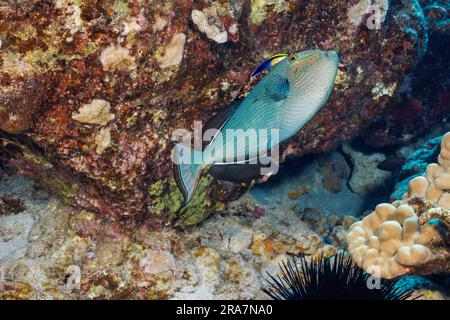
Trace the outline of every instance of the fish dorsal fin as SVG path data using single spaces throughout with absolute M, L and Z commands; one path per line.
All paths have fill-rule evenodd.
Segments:
M 229 106 L 219 111 L 219 113 L 208 120 L 203 128 L 203 132 L 208 131 L 206 130 L 212 129 L 221 130 L 221 129 L 230 118 L 238 106 L 241 104 L 242 100 L 238 100 L 234 102 Z M 209 141 L 205 141 L 203 147 L 207 147 L 205 146 L 210 143 L 214 140 L 215 137 Z
M 275 101 L 279 101 L 286 98 L 289 91 L 290 86 L 288 81 L 286 77 L 282 76 L 283 75 L 275 74 L 267 83 L 265 89 L 265 93 L 270 96 L 270 98 L 274 100 Z
M 229 106 L 222 109 L 214 116 L 206 122 L 205 126 L 203 127 L 204 131 L 208 130 L 209 129 L 220 129 L 233 113 L 235 109 L 239 106 L 242 101 L 240 100 L 239 100 L 234 102 Z
M 270 57 L 266 59 L 252 72 L 251 77 L 255 77 L 261 73 L 267 70 L 273 66 L 286 58 L 290 54 L 279 53 L 281 54 L 275 54 Z

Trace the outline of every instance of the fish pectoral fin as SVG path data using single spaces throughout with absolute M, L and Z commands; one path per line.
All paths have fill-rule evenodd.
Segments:
M 266 85 L 265 91 L 267 95 L 269 95 L 271 99 L 275 100 L 273 101 L 278 101 L 282 100 L 286 98 L 290 88 L 290 86 L 287 78 L 280 75 L 275 75 Z

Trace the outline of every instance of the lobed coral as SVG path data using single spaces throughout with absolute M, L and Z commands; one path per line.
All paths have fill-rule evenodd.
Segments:
M 438 159 L 438 163 L 432 163 L 427 166 L 426 174 L 415 178 L 410 181 L 407 192 L 403 196 L 403 200 L 394 202 L 390 204 L 385 203 L 377 206 L 374 212 L 351 226 L 347 235 L 348 249 L 356 263 L 365 270 L 370 273 L 376 274 L 384 278 L 391 278 L 418 270 L 422 272 L 429 272 L 437 268 L 446 269 L 450 256 L 447 247 L 440 248 L 440 244 L 447 241 L 448 234 L 450 201 L 449 191 L 450 185 L 450 132 L 441 139 L 441 149 Z M 445 231 L 439 232 L 434 219 L 439 219 L 445 227 Z M 436 261 L 441 261 L 438 268 Z
M 437 204 L 446 209 L 450 209 L 450 133 L 446 133 L 441 140 L 441 150 L 438 159 L 438 163 L 432 163 L 427 166 L 425 175 L 413 178 L 409 183 L 407 192 L 403 195 L 403 199 L 414 197 L 420 197 Z
M 407 273 L 408 267 L 423 263 L 431 257 L 431 250 L 426 246 L 436 235 L 436 231 L 432 225 L 420 226 L 414 208 L 406 204 L 399 202 L 392 204 L 379 204 L 374 211 L 362 220 L 355 223 L 350 227 L 349 232 L 347 236 L 348 248 L 355 262 L 362 268 L 368 272 L 389 279 Z
M 390 201 L 401 200 L 404 194 L 407 192 L 409 183 L 413 178 L 424 175 L 427 167 L 431 163 L 437 162 L 438 155 L 440 154 L 440 145 L 442 138 L 442 134 L 445 132 L 439 131 L 432 135 L 440 135 L 435 138 L 428 140 L 414 151 L 412 152 L 406 148 L 407 157 L 406 161 L 403 165 L 397 177 L 396 184 L 390 197 Z

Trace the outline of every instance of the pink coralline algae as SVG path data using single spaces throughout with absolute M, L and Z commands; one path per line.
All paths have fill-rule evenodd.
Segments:
M 199 222 L 230 199 L 240 194 L 245 187 L 214 181 L 212 189 L 208 178 L 204 179 L 202 196 L 188 208 L 181 209 L 180 196 L 172 177 L 171 148 L 171 133 L 178 128 L 191 129 L 194 120 L 207 120 L 247 91 L 250 73 L 263 59 L 275 53 L 300 51 L 315 48 L 338 51 L 341 59 L 335 88 L 326 106 L 294 137 L 283 146 L 284 155 L 325 151 L 352 137 L 375 116 L 382 114 L 406 75 L 417 63 L 426 48 L 427 30 L 418 1 L 398 1 L 392 4 L 378 29 L 368 28 L 364 13 L 358 26 L 350 21 L 348 0 L 286 1 L 189 1 L 181 0 L 142 2 L 138 1 L 48 0 L 39 1 L 0 2 L 0 130 L 0 152 L 8 155 L 12 165 L 50 190 L 63 196 L 67 203 L 119 218 L 128 217 L 150 221 L 154 227 L 170 221 L 183 225 Z

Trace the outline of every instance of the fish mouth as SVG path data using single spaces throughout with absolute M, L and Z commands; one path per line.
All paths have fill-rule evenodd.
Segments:
M 332 50 L 328 51 L 324 51 L 323 53 L 323 57 L 324 61 L 326 61 L 332 64 L 337 66 L 339 62 L 339 57 L 337 52 Z
M 332 51 L 327 51 L 325 52 L 325 56 L 329 58 L 337 58 L 338 56 L 337 52 L 335 51 L 334 51 L 330 50 Z

